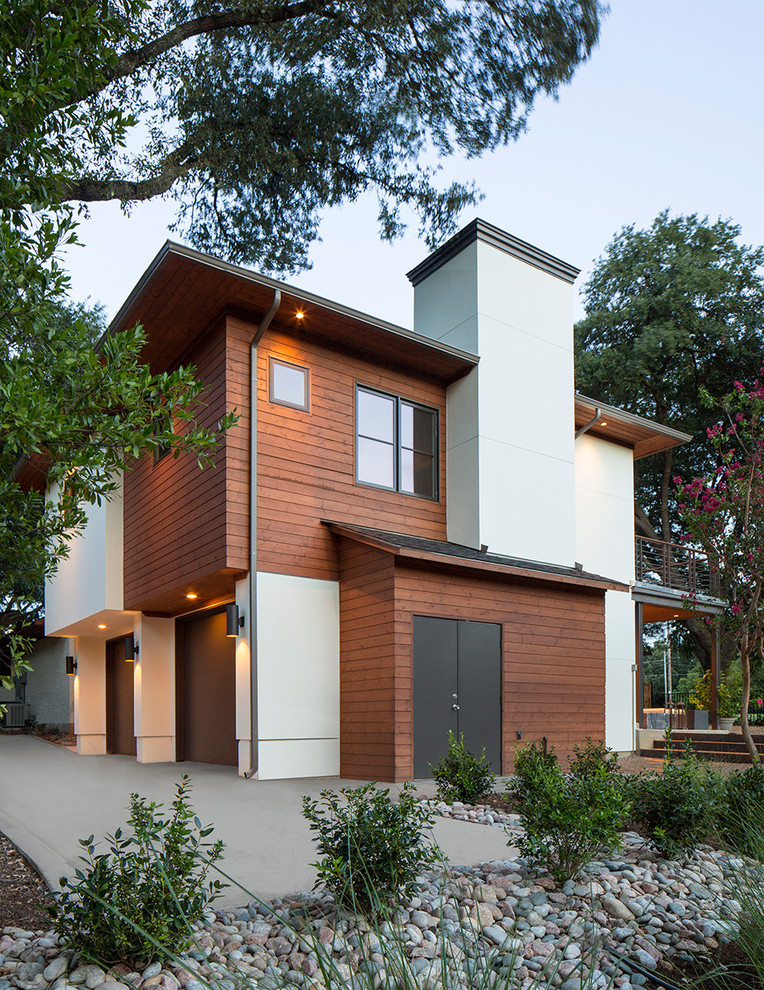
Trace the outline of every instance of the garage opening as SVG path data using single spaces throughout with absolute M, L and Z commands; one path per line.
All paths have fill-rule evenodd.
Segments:
M 235 719 L 235 639 L 226 637 L 226 616 L 224 609 L 178 619 L 176 625 L 177 760 L 236 766 L 238 759 Z
M 108 754 L 126 755 L 135 757 L 137 752 L 134 724 L 134 663 L 126 660 L 129 645 L 129 656 L 133 655 L 132 642 L 133 636 L 107 641 L 105 654 L 106 666 L 106 748 Z

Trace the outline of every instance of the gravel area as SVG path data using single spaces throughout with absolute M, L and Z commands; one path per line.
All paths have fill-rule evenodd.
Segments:
M 518 859 L 429 871 L 423 875 L 416 895 L 375 933 L 359 920 L 337 911 L 331 895 L 307 893 L 267 904 L 252 902 L 237 910 L 207 914 L 204 923 L 196 927 L 196 945 L 176 964 L 102 968 L 60 946 L 54 933 L 7 926 L 0 935 L 0 990 L 120 990 L 133 988 L 165 990 L 201 990 L 212 981 L 222 990 L 246 986 L 271 990 L 288 985 L 322 990 L 332 970 L 331 982 L 387 990 L 398 985 L 399 967 L 404 964 L 422 987 L 433 988 L 442 981 L 442 966 L 449 966 L 455 984 L 474 985 L 477 972 L 488 971 L 518 990 L 537 984 L 568 990 L 580 990 L 582 978 L 597 988 L 643 986 L 652 973 L 706 958 L 730 937 L 726 916 L 734 917 L 740 907 L 726 891 L 731 867 L 723 853 L 705 847 L 679 861 L 663 861 L 646 849 L 640 835 L 625 833 L 623 849 L 614 857 L 591 862 L 579 878 L 558 887 L 550 877 Z M 496 811 L 456 806 L 451 814 L 495 816 Z M 504 824 L 517 829 L 515 815 Z

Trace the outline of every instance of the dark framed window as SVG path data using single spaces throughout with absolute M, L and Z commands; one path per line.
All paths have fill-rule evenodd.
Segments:
M 356 479 L 359 483 L 387 489 L 434 500 L 438 499 L 438 410 L 360 385 L 356 388 Z
M 269 363 L 269 401 L 305 411 L 309 411 L 309 369 L 295 364 L 271 357 Z

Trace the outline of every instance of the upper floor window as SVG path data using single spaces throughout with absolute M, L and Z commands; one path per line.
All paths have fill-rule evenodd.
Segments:
M 269 401 L 307 411 L 309 407 L 309 372 L 307 368 L 270 357 L 269 370 Z
M 432 499 L 438 499 L 438 411 L 389 394 L 358 386 L 356 392 L 356 480 L 362 483 Z

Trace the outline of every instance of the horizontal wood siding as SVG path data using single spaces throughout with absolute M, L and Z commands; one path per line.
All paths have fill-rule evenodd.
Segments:
M 445 390 L 442 386 L 372 364 L 277 330 L 268 330 L 258 348 L 258 491 L 257 496 L 258 570 L 337 580 L 338 564 L 336 544 L 320 519 L 351 523 L 442 540 L 446 539 L 445 472 Z M 356 382 L 410 399 L 439 409 L 440 451 L 440 500 L 433 501 L 356 484 L 354 480 L 354 411 Z M 306 412 L 273 403 L 268 400 L 268 364 L 270 355 L 310 369 L 310 410 Z
M 341 549 L 340 618 L 340 774 L 343 778 L 394 780 L 400 726 L 396 705 L 396 681 L 393 612 L 394 573 L 392 556 L 343 539 Z
M 546 737 L 562 757 L 588 737 L 604 741 L 605 723 L 605 643 L 604 594 L 566 589 L 477 576 L 471 577 L 421 567 L 398 561 L 395 570 L 395 662 L 401 696 L 413 697 L 413 614 L 498 623 L 502 624 L 502 673 L 503 773 L 511 773 L 517 745 L 517 730 L 523 730 L 522 745 Z M 395 780 L 408 779 L 413 772 L 413 720 L 409 715 L 409 729 L 400 734 Z
M 236 574 L 247 568 L 248 546 L 246 524 L 242 530 L 241 518 L 247 519 L 246 462 L 242 473 L 242 446 L 246 447 L 248 409 L 239 384 L 241 358 L 236 348 L 226 347 L 226 323 L 222 319 L 184 356 L 183 363 L 195 365 L 197 377 L 205 383 L 197 418 L 198 424 L 212 429 L 226 412 L 235 405 L 243 415 L 240 423 L 229 432 L 216 451 L 214 466 L 200 470 L 194 456 L 183 453 L 176 459 L 169 455 L 154 465 L 152 457 L 143 457 L 124 477 L 124 584 L 126 609 L 173 613 L 185 606 L 184 592 L 198 585 L 208 599 L 232 591 Z

